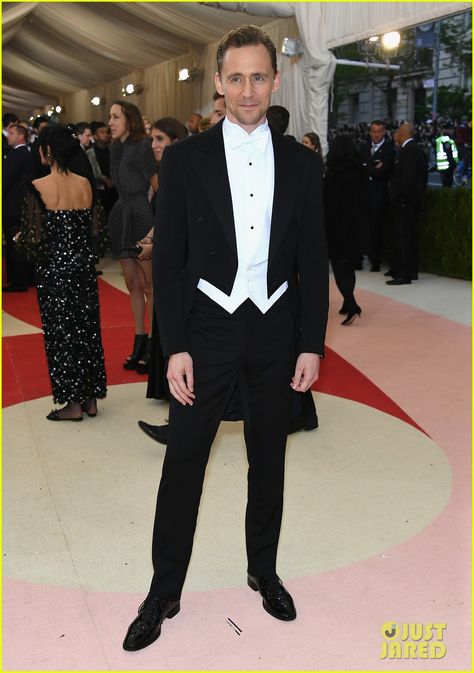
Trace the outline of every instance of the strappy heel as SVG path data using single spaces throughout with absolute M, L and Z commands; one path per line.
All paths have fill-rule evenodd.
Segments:
M 145 346 L 142 356 L 137 364 L 136 368 L 137 374 L 145 375 L 149 373 L 149 366 L 151 355 L 152 345 L 152 341 L 151 337 L 148 337 Z
M 148 337 L 148 334 L 136 334 L 134 338 L 133 350 L 130 356 L 126 358 L 123 364 L 123 368 L 128 371 L 137 369 L 137 365 L 143 354 L 145 349 Z

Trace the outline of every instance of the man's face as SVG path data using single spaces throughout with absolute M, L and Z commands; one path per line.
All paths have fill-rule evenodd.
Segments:
M 385 135 L 385 127 L 382 125 L 378 125 L 372 124 L 370 127 L 369 133 L 373 144 L 377 144 L 382 141 Z
M 198 115 L 192 114 L 194 115 L 191 115 L 188 121 L 188 126 L 189 132 L 194 134 L 199 132 L 199 126 L 200 118 Z
M 219 98 L 214 101 L 213 108 L 213 113 L 210 119 L 210 126 L 217 124 L 222 118 L 226 116 L 226 104 L 224 98 Z
M 24 142 L 23 141 L 23 136 L 20 135 L 16 126 L 9 126 L 8 129 L 8 135 L 7 140 L 8 144 L 10 147 L 14 147 L 19 144 Z
M 84 148 L 88 148 L 91 142 L 92 138 L 92 133 L 90 128 L 86 128 L 82 134 L 78 134 L 78 138 L 81 144 Z
M 266 113 L 271 101 L 271 94 L 278 90 L 280 82 L 279 72 L 275 76 L 272 68 L 270 56 L 263 44 L 246 46 L 238 48 L 232 47 L 227 50 L 224 56 L 220 75 L 216 73 L 215 80 L 216 89 L 220 94 L 224 94 L 226 103 L 226 116 L 230 121 L 239 125 L 250 133 L 264 121 Z
M 98 143 L 103 144 L 107 144 L 109 140 L 109 135 L 107 127 L 101 127 L 97 129 L 96 130 L 94 134 L 94 138 Z

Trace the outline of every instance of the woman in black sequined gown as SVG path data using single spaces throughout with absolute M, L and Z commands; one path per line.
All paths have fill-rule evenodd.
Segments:
M 79 150 L 79 143 L 70 130 L 62 125 L 46 127 L 40 136 L 40 151 L 42 158 L 50 164 L 52 174 L 34 181 L 28 189 L 23 226 L 17 245 L 31 258 L 36 256 L 36 273 L 38 297 L 43 327 L 46 354 L 54 401 L 65 406 L 50 413 L 47 418 L 54 421 L 66 420 L 81 421 L 84 410 L 90 417 L 97 414 L 97 399 L 106 397 L 106 376 L 101 338 L 97 282 L 92 247 L 92 229 L 98 216 L 92 204 L 92 190 L 88 180 L 68 170 L 71 161 Z

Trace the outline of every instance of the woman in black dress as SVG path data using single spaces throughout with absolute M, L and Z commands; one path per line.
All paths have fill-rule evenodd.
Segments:
M 339 313 L 348 315 L 341 324 L 346 326 L 351 324 L 357 316 L 361 316 L 361 309 L 355 300 L 354 293 L 356 279 L 355 267 L 363 249 L 363 236 L 368 206 L 368 178 L 359 158 L 355 145 L 348 135 L 335 136 L 330 146 L 326 159 L 326 169 L 324 179 L 324 205 L 328 252 L 336 284 L 344 299 L 343 304 Z
M 133 350 L 123 363 L 124 369 L 135 370 L 142 356 L 149 353 L 151 345 L 145 326 L 145 308 L 148 308 L 149 324 L 152 323 L 153 300 L 151 263 L 150 259 L 139 259 L 138 242 L 151 233 L 153 226 L 153 215 L 150 202 L 158 186 L 157 169 L 149 137 L 146 134 L 140 110 L 134 105 L 126 101 L 118 100 L 111 105 L 109 123 L 113 142 L 110 148 L 110 167 L 111 177 L 119 196 L 109 216 L 109 232 L 113 257 L 119 259 L 127 288 L 129 292 L 135 331 Z
M 99 213 L 93 207 L 93 193 L 89 180 L 72 172 L 70 167 L 80 149 L 79 142 L 70 129 L 61 125 L 51 125 L 42 130 L 39 139 L 39 151 L 42 162 L 50 165 L 50 175 L 32 181 L 27 193 L 22 230 L 18 237 L 18 246 L 25 256 L 36 261 L 36 280 L 39 305 L 43 327 L 46 354 L 54 401 L 65 406 L 52 411 L 46 418 L 52 421 L 81 421 L 84 410 L 90 417 L 97 414 L 97 399 L 106 397 L 106 377 L 101 336 L 97 281 L 92 248 L 92 235 L 94 228 L 99 229 Z

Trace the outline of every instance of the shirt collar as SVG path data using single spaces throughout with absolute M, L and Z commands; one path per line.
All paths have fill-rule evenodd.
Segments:
M 265 153 L 270 136 L 270 131 L 267 119 L 250 134 L 237 124 L 230 122 L 226 116 L 223 123 L 223 130 L 224 136 L 229 145 L 233 150 L 244 145 L 249 145 L 254 147 L 260 151 Z

